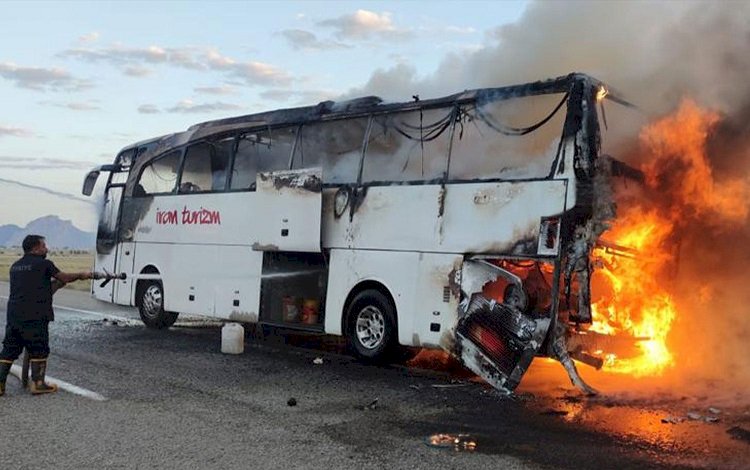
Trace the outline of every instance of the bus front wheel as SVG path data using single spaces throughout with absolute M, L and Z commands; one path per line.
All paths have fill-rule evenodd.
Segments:
M 150 281 L 143 284 L 139 285 L 138 294 L 138 306 L 141 319 L 146 326 L 150 328 L 157 329 L 169 328 L 177 319 L 178 313 L 164 311 L 164 291 L 161 281 Z
M 395 307 L 387 296 L 377 290 L 369 289 L 361 292 L 353 298 L 347 310 L 347 330 L 349 343 L 356 356 L 364 361 L 381 363 L 389 361 L 398 349 L 398 338 L 396 324 L 396 314 Z

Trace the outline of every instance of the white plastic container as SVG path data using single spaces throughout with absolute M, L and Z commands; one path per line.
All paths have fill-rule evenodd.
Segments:
M 227 354 L 242 354 L 244 351 L 244 327 L 237 323 L 227 323 L 222 328 L 222 337 L 221 352 Z

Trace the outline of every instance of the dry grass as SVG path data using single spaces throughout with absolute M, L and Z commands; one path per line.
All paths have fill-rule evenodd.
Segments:
M 93 268 L 95 256 L 94 252 L 75 252 L 51 250 L 48 257 L 62 272 L 74 272 L 91 271 Z M 9 266 L 23 255 L 20 250 L 6 249 L 0 250 L 0 281 L 9 281 Z M 85 280 L 68 284 L 65 288 L 84 291 L 89 291 L 91 287 L 91 281 Z

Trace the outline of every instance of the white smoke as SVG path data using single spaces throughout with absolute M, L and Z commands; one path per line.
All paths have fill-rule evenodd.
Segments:
M 422 99 L 450 94 L 466 89 L 510 85 L 563 75 L 575 71 L 587 73 L 607 83 L 633 101 L 649 114 L 658 114 L 671 110 L 686 93 L 702 104 L 728 113 L 747 98 L 748 90 L 743 84 L 750 74 L 750 55 L 746 52 L 750 39 L 750 2 L 543 2 L 532 2 L 518 22 L 489 31 L 483 48 L 470 53 L 446 55 L 435 72 L 425 77 L 418 77 L 415 68 L 402 64 L 374 72 L 365 86 L 348 91 L 347 96 L 377 95 L 392 101 L 404 101 L 418 93 Z
M 746 175 L 750 161 L 750 89 L 746 84 L 750 73 L 750 2 L 535 2 L 531 3 L 518 21 L 489 32 L 484 46 L 474 52 L 447 54 L 434 72 L 420 77 L 414 67 L 400 63 L 388 69 L 376 70 L 362 87 L 348 91 L 347 96 L 377 95 L 391 101 L 407 101 L 417 94 L 423 99 L 448 95 L 467 89 L 511 85 L 564 75 L 574 71 L 587 73 L 609 84 L 613 90 L 639 107 L 636 117 L 628 117 L 614 104 L 605 105 L 610 129 L 604 133 L 605 151 L 636 165 L 640 162 L 638 135 L 642 125 L 661 115 L 673 112 L 687 96 L 701 106 L 718 112 L 723 120 L 709 138 L 709 161 L 718 185 L 723 177 Z M 691 219 L 682 234 L 679 284 L 684 284 L 678 303 L 694 305 L 683 310 L 675 328 L 684 337 L 691 337 L 692 349 L 676 350 L 683 374 L 673 377 L 678 388 L 708 378 L 723 378 L 744 389 L 750 380 L 746 361 L 750 328 L 746 311 L 747 295 L 741 292 L 750 280 L 746 267 L 750 243 L 749 223 L 726 225 L 712 233 L 700 219 Z M 706 299 L 694 299 L 684 293 L 700 289 Z

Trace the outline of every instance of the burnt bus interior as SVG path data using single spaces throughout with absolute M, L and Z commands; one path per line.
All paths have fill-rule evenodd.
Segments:
M 511 282 L 508 278 L 499 277 L 497 281 L 485 284 L 482 289 L 482 294 L 486 297 L 513 307 L 524 313 L 536 318 L 547 316 L 551 308 L 554 277 L 554 263 L 548 261 L 526 260 L 497 259 L 489 261 L 519 278 L 523 287 L 523 292 L 519 291 L 518 283 Z M 565 304 L 561 302 L 561 308 Z

